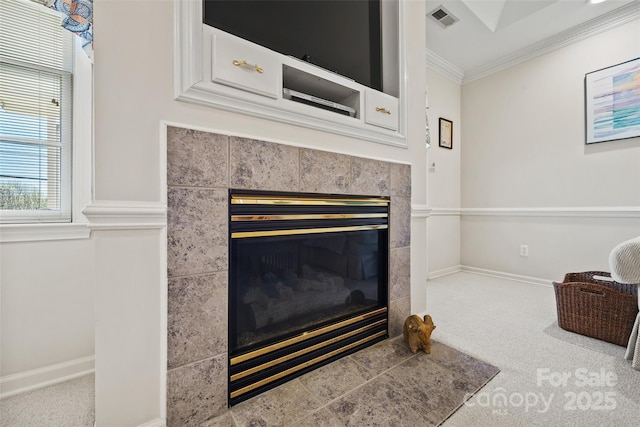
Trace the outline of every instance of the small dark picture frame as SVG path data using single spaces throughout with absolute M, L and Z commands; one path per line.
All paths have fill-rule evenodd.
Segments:
M 444 148 L 453 149 L 453 125 L 452 121 L 443 118 L 439 118 L 439 146 Z

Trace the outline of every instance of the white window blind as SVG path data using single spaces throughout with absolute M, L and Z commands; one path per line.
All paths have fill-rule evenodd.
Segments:
M 71 221 L 71 167 L 73 39 L 72 34 L 60 26 L 61 18 L 54 12 L 33 2 L 22 0 L 1 0 L 0 5 L 0 218 L 1 222 L 22 223 L 48 221 Z

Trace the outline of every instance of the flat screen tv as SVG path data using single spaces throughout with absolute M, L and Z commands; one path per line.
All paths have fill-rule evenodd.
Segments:
M 297 58 L 356 81 L 373 89 L 382 90 L 381 35 L 380 0 L 282 0 L 203 0 L 203 22 L 208 25 L 283 54 Z

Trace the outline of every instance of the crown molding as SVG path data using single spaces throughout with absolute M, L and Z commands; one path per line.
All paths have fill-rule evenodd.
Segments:
M 634 2 L 624 7 L 620 8 L 594 19 L 536 43 L 492 62 L 465 72 L 430 50 L 426 49 L 426 66 L 452 81 L 462 85 L 487 76 L 548 53 L 625 24 L 640 18 L 640 2 Z
M 426 52 L 426 66 L 436 72 L 440 74 L 444 77 L 460 85 L 462 84 L 464 74 L 462 70 L 438 55 L 431 51 L 427 49 Z
M 634 2 L 624 7 L 620 8 L 553 36 L 483 66 L 471 70 L 463 74 L 461 84 L 465 84 L 497 72 L 572 44 L 630 22 L 640 17 L 640 2 Z

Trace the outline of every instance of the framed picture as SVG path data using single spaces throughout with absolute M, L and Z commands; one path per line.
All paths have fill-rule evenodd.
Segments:
M 585 74 L 585 107 L 586 129 L 586 144 L 631 138 L 640 136 L 640 57 L 632 60 Z
M 445 148 L 452 149 L 453 141 L 453 126 L 452 121 L 443 118 L 439 118 L 439 146 Z

